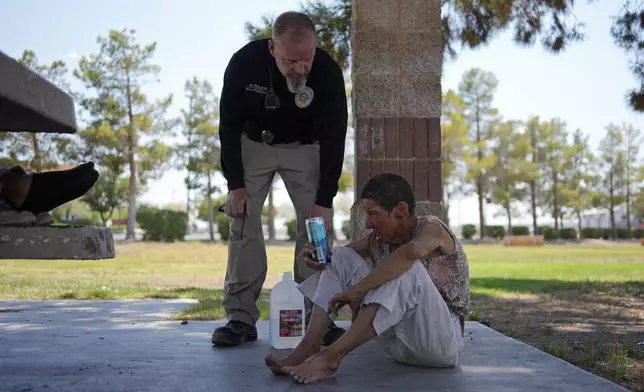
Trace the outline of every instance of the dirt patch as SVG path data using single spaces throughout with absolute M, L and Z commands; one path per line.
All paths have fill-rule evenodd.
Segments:
M 595 247 L 606 247 L 627 246 L 631 246 L 639 241 L 635 240 L 627 241 L 629 240 L 621 241 L 614 241 L 602 239 L 585 239 L 581 241 L 580 240 L 580 244 L 584 246 Z
M 473 296 L 472 305 L 474 317 L 489 321 L 490 327 L 502 333 L 527 343 L 634 391 L 644 391 L 644 292 L 620 292 L 619 293 L 567 291 L 499 298 L 480 296 Z

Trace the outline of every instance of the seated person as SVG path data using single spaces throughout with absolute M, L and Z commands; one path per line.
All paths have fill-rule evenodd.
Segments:
M 432 216 L 416 216 L 414 195 L 410 185 L 404 178 L 395 174 L 383 173 L 372 177 L 362 190 L 361 199 L 366 218 L 366 229 L 373 230 L 364 238 L 333 250 L 330 264 L 321 265 L 311 258 L 314 250 L 309 244 L 303 251 L 307 265 L 319 271 L 298 286 L 300 291 L 315 304 L 309 325 L 299 345 L 283 360 L 270 355 L 265 358 L 266 365 L 276 374 L 289 375 L 301 383 L 308 383 L 333 376 L 344 356 L 374 338 L 388 356 L 399 362 L 422 367 L 452 367 L 457 365 L 463 350 L 464 321 L 469 311 L 469 266 L 466 254 L 453 233 L 441 220 Z M 321 352 L 320 343 L 330 319 L 343 305 L 349 305 L 353 314 L 351 326 L 343 336 Z
M 98 178 L 99 174 L 94 168 L 94 162 L 86 162 L 72 169 L 34 173 L 28 173 L 19 166 L 7 168 L 0 168 L 0 225 L 16 225 L 51 224 L 53 220 L 48 212 L 59 206 L 82 196 L 93 187 Z

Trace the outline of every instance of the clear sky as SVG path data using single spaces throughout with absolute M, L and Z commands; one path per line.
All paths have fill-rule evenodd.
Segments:
M 19 57 L 24 49 L 32 49 L 42 63 L 60 59 L 67 61 L 70 68 L 75 68 L 79 55 L 97 52 L 96 36 L 106 34 L 110 29 L 135 28 L 140 43 L 158 42 L 155 62 L 162 67 L 159 83 L 149 86 L 146 91 L 153 97 L 174 93 L 174 104 L 171 114 L 176 115 L 185 104 L 183 86 L 185 81 L 193 76 L 210 80 L 218 93 L 221 89 L 223 72 L 231 55 L 246 42 L 244 23 L 248 20 L 256 22 L 265 14 L 299 8 L 300 0 L 242 0 L 234 2 L 199 0 L 172 1 L 168 0 L 114 0 L 107 2 L 72 0 L 0 0 L 0 49 L 12 57 Z M 605 132 L 605 126 L 610 123 L 628 122 L 639 128 L 644 128 L 642 117 L 634 114 L 627 108 L 624 97 L 627 90 L 635 85 L 625 54 L 613 44 L 610 34 L 611 17 L 617 13 L 620 1 L 600 0 L 589 6 L 580 2 L 575 11 L 577 18 L 586 24 L 587 38 L 584 43 L 574 45 L 561 55 L 549 55 L 539 46 L 521 49 L 511 42 L 509 32 L 494 39 L 490 45 L 477 51 L 464 51 L 455 62 L 447 63 L 443 77 L 443 90 L 456 89 L 463 73 L 470 67 L 478 67 L 494 73 L 500 81 L 494 103 L 506 119 L 525 119 L 534 113 L 546 118 L 559 117 L 567 122 L 570 130 L 580 129 L 590 135 L 591 144 L 595 149 Z M 185 202 L 184 174 L 173 170 L 151 185 L 142 200 L 158 204 Z M 477 223 L 477 203 L 472 197 L 453 206 L 450 215 L 452 224 Z M 486 212 L 490 223 L 506 223 L 503 217 L 494 218 L 495 207 L 489 207 Z M 277 205 L 289 201 L 285 191 L 277 191 Z

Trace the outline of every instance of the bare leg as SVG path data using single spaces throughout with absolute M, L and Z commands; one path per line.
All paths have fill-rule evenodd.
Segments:
M 352 324 L 356 319 L 360 311 L 361 303 L 352 303 L 349 305 L 352 313 L 351 320 Z
M 284 366 L 297 365 L 305 361 L 305 360 L 319 351 L 322 338 L 328 329 L 329 318 L 327 313 L 321 307 L 314 305 L 311 315 L 311 319 L 304 335 L 300 343 L 290 354 L 283 359 L 278 359 L 270 354 L 265 357 L 265 364 L 270 367 L 271 371 L 275 374 L 280 375 L 285 375 Z
M 325 350 L 312 356 L 300 364 L 294 365 L 284 366 L 284 370 L 299 383 L 310 383 L 334 376 L 337 368 L 344 357 L 352 351 L 371 340 L 375 338 L 377 334 L 373 326 L 373 322 L 377 312 L 379 305 L 375 304 L 371 304 L 362 308 L 358 314 L 355 320 L 345 334 L 338 340 Z

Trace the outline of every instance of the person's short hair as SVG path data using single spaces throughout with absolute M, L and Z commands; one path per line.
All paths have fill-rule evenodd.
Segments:
M 293 11 L 289 11 L 281 14 L 277 17 L 272 27 L 272 38 L 275 40 L 281 37 L 288 32 L 291 37 L 296 38 L 305 36 L 305 34 L 309 32 L 316 33 L 315 26 L 310 17 L 303 13 Z
M 368 180 L 363 189 L 361 195 L 361 199 L 367 199 L 375 201 L 388 212 L 391 212 L 396 205 L 401 202 L 407 203 L 409 207 L 409 213 L 413 215 L 415 210 L 415 200 L 414 193 L 410 184 L 404 177 L 393 173 L 379 173 Z

